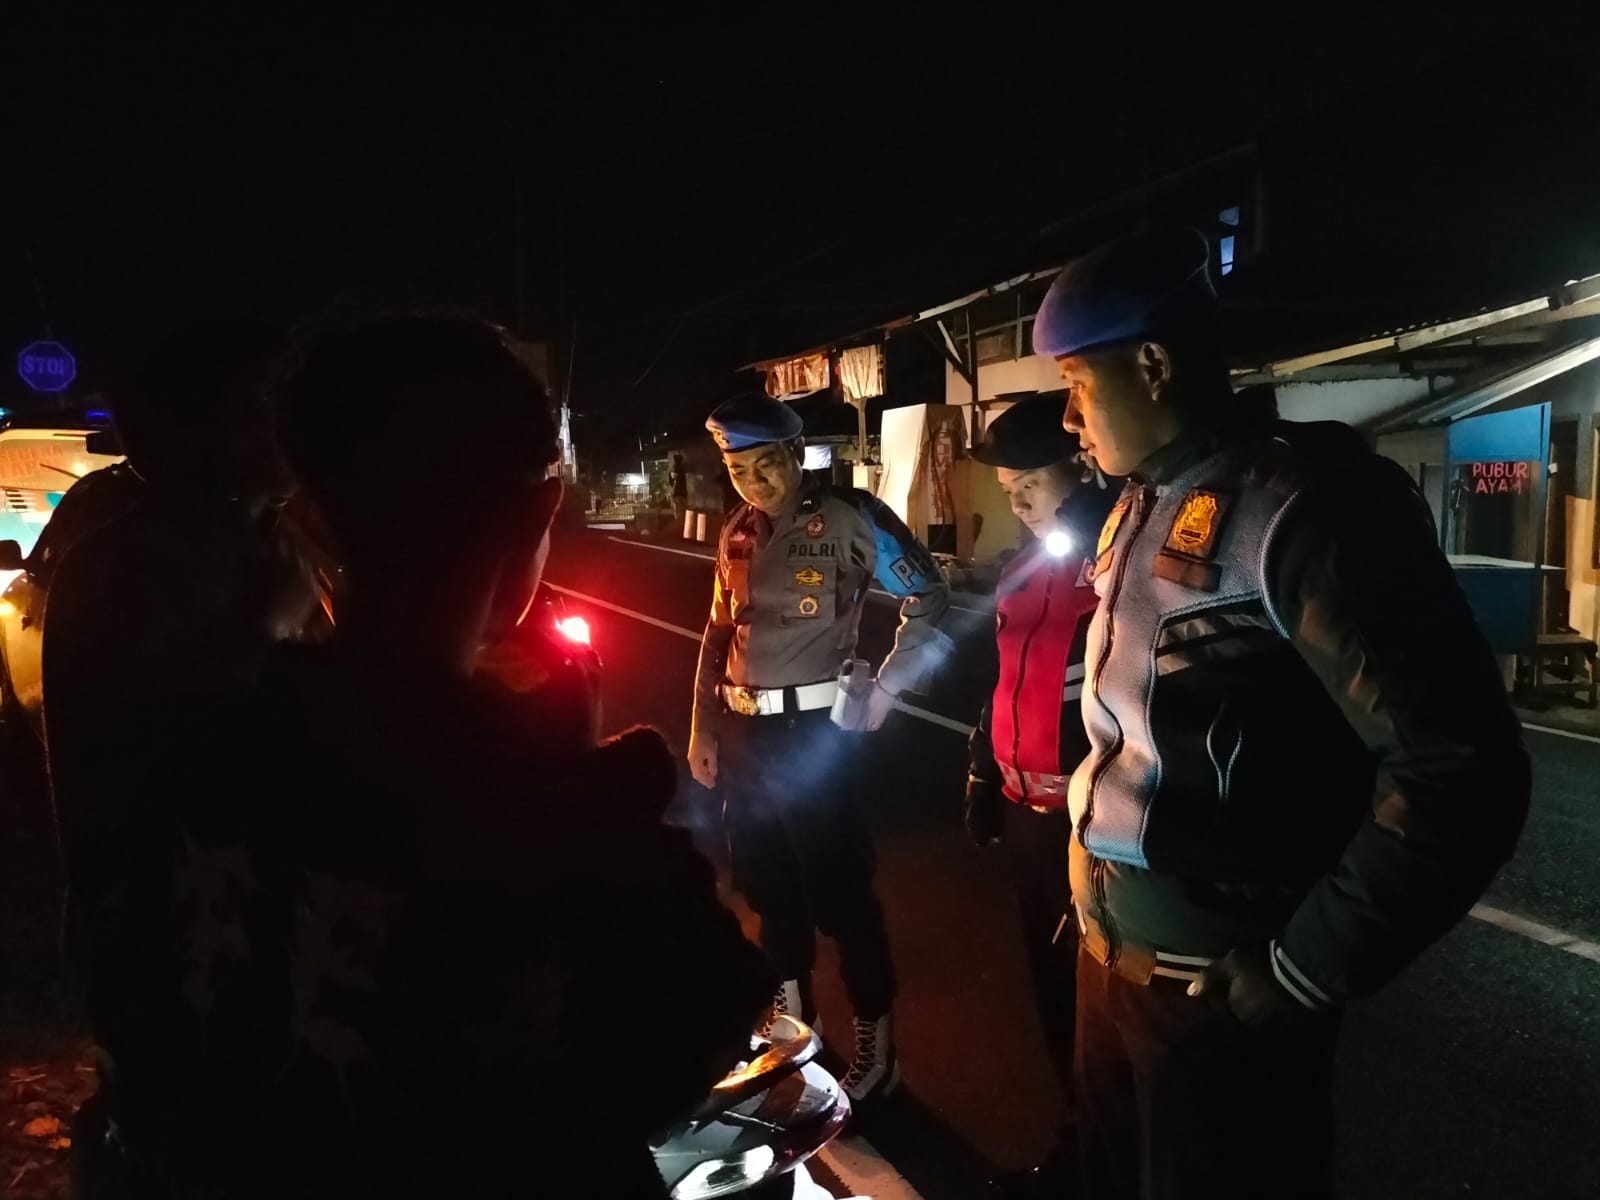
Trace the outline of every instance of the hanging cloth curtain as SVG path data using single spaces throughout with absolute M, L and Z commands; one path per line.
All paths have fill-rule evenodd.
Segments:
M 885 375 L 882 348 L 881 344 L 843 350 L 839 356 L 838 373 L 846 398 L 854 404 L 870 398 L 883 395 L 885 388 Z
M 824 352 L 801 356 L 766 366 L 766 391 L 769 396 L 780 399 L 810 394 L 829 387 L 828 357 Z

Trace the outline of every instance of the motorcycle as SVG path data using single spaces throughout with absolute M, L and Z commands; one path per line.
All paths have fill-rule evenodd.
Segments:
M 822 1042 L 807 1025 L 789 1016 L 780 1016 L 766 1037 L 752 1037 L 750 1061 L 741 1063 L 713 1088 L 712 1093 L 694 1114 L 659 1134 L 651 1143 L 656 1165 L 674 1200 L 709 1200 L 734 1195 L 744 1200 L 822 1200 L 830 1195 L 814 1182 L 804 1164 L 842 1131 L 851 1115 L 850 1101 L 836 1080 L 816 1061 Z
M 751 1055 L 720 1081 L 695 1113 L 658 1134 L 650 1143 L 655 1163 L 674 1200 L 705 1200 L 732 1195 L 744 1200 L 832 1200 L 812 1179 L 804 1164 L 843 1130 L 851 1115 L 849 1099 L 833 1076 L 816 1061 L 822 1042 L 810 1028 L 790 1016 L 777 1018 L 768 1034 L 751 1038 Z M 543 586 L 502 657 L 481 660 L 480 668 L 514 689 L 557 693 L 562 700 L 549 708 L 587 721 L 586 737 L 593 743 L 600 731 L 600 660 L 587 619 L 570 611 L 562 595 Z

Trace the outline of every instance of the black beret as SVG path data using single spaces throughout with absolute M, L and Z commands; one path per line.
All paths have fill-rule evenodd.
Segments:
M 1081 449 L 1077 437 L 1062 428 L 1067 398 L 1057 393 L 1029 396 L 1015 404 L 987 425 L 982 442 L 972 453 L 973 458 L 987 465 L 1015 470 L 1031 470 L 1046 467 L 1069 459 Z

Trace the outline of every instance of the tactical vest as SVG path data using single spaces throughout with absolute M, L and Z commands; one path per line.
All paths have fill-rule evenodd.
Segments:
M 1301 881 L 1330 842 L 1326 832 L 1370 800 L 1371 759 L 1286 635 L 1269 593 L 1275 536 L 1301 494 L 1304 474 L 1254 470 L 1259 461 L 1289 446 L 1281 439 L 1252 439 L 1225 447 L 1158 486 L 1130 484 L 1101 532 L 1093 583 L 1101 601 L 1088 635 L 1084 715 L 1092 748 L 1070 783 L 1070 806 L 1083 846 L 1098 859 L 1204 880 Z

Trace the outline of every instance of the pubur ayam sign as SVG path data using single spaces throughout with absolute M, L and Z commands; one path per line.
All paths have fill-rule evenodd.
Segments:
M 1524 494 L 1533 483 L 1532 470 L 1533 464 L 1527 461 L 1511 462 L 1473 462 L 1467 465 L 1473 495 L 1517 494 Z

